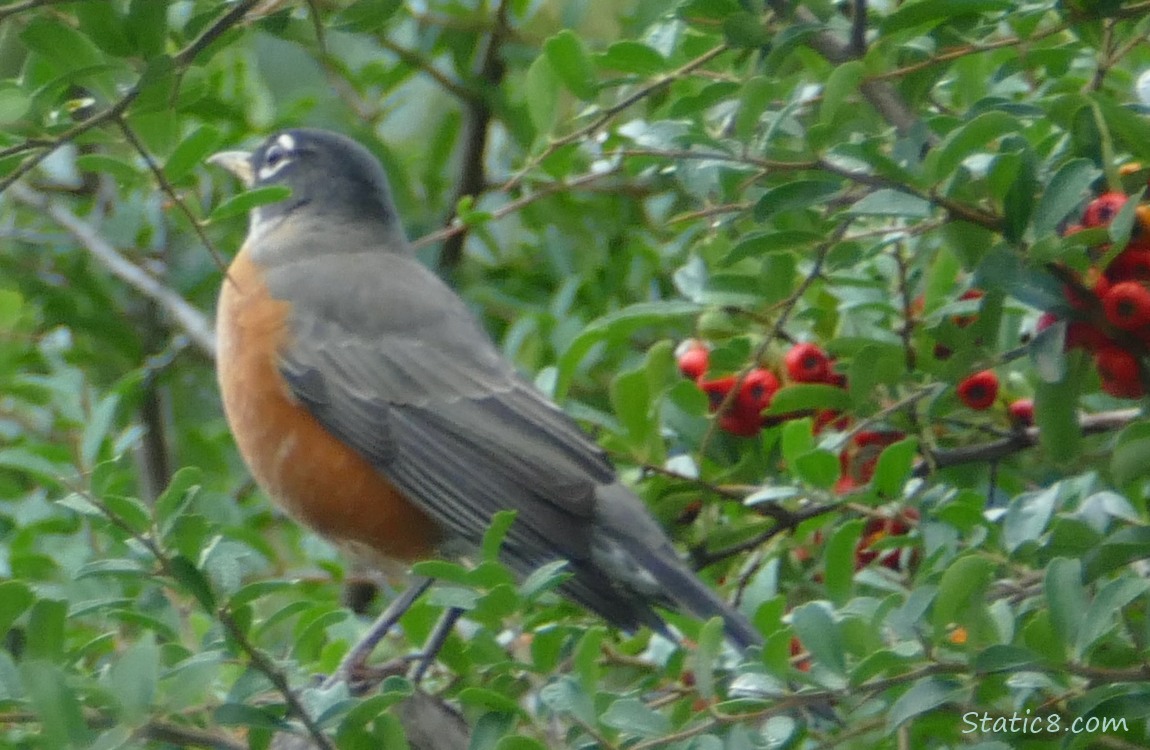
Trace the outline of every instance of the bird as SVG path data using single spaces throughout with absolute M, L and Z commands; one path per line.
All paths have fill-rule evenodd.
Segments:
M 252 151 L 223 151 L 207 160 L 232 172 L 247 188 L 286 186 L 286 197 L 251 209 L 247 237 L 226 271 L 217 305 L 217 373 L 225 415 L 241 455 L 260 488 L 288 514 L 357 557 L 395 575 L 423 558 L 464 556 L 477 549 L 497 512 L 516 512 L 501 549 L 501 560 L 520 577 L 556 561 L 567 567 L 559 592 L 627 632 L 643 627 L 668 634 L 660 609 L 685 612 L 699 618 L 721 617 L 728 642 L 741 650 L 763 643 L 761 633 L 687 565 L 641 499 L 623 483 L 604 450 L 574 420 L 523 376 L 503 354 L 460 296 L 416 257 L 404 231 L 383 166 L 368 148 L 338 132 L 291 127 L 268 136 Z

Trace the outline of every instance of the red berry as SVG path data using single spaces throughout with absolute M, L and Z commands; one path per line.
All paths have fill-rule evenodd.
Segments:
M 1127 199 L 1126 195 L 1116 192 L 1108 192 L 1099 196 L 1088 204 L 1083 216 L 1082 223 L 1085 227 L 1092 228 L 1106 226 L 1123 207 Z
M 1135 281 L 1125 281 L 1116 284 L 1108 291 L 1103 299 L 1103 307 L 1107 321 L 1118 329 L 1129 331 L 1135 331 L 1150 323 L 1150 291 L 1142 283 Z
M 1065 345 L 1067 349 L 1081 348 L 1088 351 L 1095 351 L 1111 343 L 1109 339 L 1104 332 L 1092 324 L 1084 321 L 1075 320 L 1069 322 L 1067 327 Z
M 800 383 L 822 383 L 827 381 L 831 374 L 830 360 L 822 348 L 815 344 L 807 342 L 794 345 L 785 355 L 784 362 L 788 376 L 791 380 Z
M 984 410 L 993 405 L 998 394 L 999 382 L 995 373 L 990 370 L 984 370 L 971 375 L 960 383 L 957 388 L 957 392 L 960 399 L 969 408 L 977 410 Z
M 761 417 L 761 412 L 769 406 L 771 400 L 780 387 L 779 379 L 769 370 L 762 368 L 755 368 L 746 375 L 742 382 L 736 402 L 736 408 L 741 412 L 754 415 L 757 419 Z
M 697 380 L 706 374 L 709 362 L 709 350 L 703 342 L 696 339 L 688 339 L 681 343 L 676 352 L 678 368 L 683 375 L 693 380 Z
M 721 415 L 718 421 L 720 428 L 727 433 L 743 437 L 752 437 L 758 434 L 762 426 L 762 419 L 758 415 L 739 410 Z
M 734 386 L 736 381 L 735 376 L 727 376 L 710 380 L 699 380 L 698 384 L 701 390 L 708 396 L 709 402 L 709 410 L 713 412 L 717 411 L 724 401 Z
M 1095 352 L 1095 363 L 1102 381 L 1102 389 L 1113 397 L 1133 399 L 1141 397 L 1144 393 L 1141 381 L 1141 370 L 1137 357 L 1128 351 L 1116 345 L 1107 345 Z
M 896 430 L 890 431 L 863 430 L 855 434 L 853 438 L 853 442 L 858 448 L 876 446 L 883 447 L 891 445 L 905 438 L 905 433 Z
M 1034 403 L 1032 399 L 1019 399 L 1010 403 L 1008 407 L 1008 413 L 1011 421 L 1017 425 L 1026 426 L 1032 426 L 1034 423 Z
M 1114 258 L 1105 271 L 1106 276 L 1111 282 L 1134 281 L 1150 281 L 1150 248 L 1145 249 L 1128 246 L 1124 251 Z

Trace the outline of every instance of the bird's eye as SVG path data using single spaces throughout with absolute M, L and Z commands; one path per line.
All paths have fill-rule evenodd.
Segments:
M 295 152 L 295 141 L 290 134 L 283 133 L 276 140 L 267 145 L 263 153 L 262 162 L 257 176 L 259 180 L 266 180 L 271 178 L 291 161 L 291 157 Z
M 277 144 L 272 144 L 266 151 L 264 159 L 266 166 L 273 167 L 280 163 L 286 156 L 285 150 Z

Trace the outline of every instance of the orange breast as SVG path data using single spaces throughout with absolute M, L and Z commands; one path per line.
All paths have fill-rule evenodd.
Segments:
M 257 266 L 243 250 L 233 262 L 223 283 L 217 313 L 218 373 L 225 412 L 241 454 L 261 488 L 293 516 L 340 545 L 368 554 L 374 563 L 383 564 L 386 560 L 408 562 L 431 556 L 441 536 L 439 528 L 400 493 L 358 453 L 331 435 L 290 393 L 277 368 L 277 353 L 287 340 L 288 303 L 271 298 Z

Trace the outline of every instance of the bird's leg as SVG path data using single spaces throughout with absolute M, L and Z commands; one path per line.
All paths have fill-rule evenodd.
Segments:
M 411 675 L 411 679 L 414 684 L 418 684 L 428 668 L 439 652 L 456 622 L 462 614 L 464 610 L 454 607 L 447 610 L 439 620 L 426 642 L 421 656 Z
M 329 688 L 342 681 L 350 682 L 350 678 L 358 671 L 362 669 L 373 650 L 400 618 L 411 606 L 417 598 L 429 589 L 433 582 L 432 578 L 421 577 L 413 580 L 411 585 L 387 606 L 361 640 L 349 650 L 334 673 L 323 684 L 323 688 Z

